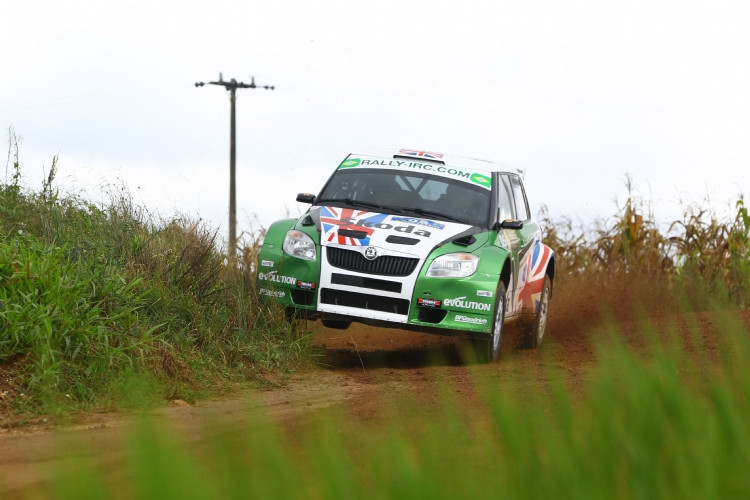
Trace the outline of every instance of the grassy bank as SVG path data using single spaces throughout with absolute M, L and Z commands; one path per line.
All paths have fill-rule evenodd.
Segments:
M 110 187 L 108 203 L 95 204 L 75 195 L 63 195 L 54 186 L 57 164 L 55 157 L 42 187 L 34 192 L 24 186 L 18 156 L 18 139 L 11 135 L 11 149 L 4 182 L 0 182 L 0 365 L 12 378 L 1 403 L 11 400 L 17 409 L 44 412 L 95 405 L 146 405 L 169 398 L 192 399 L 195 395 L 236 380 L 260 380 L 264 371 L 286 372 L 305 356 L 306 339 L 294 337 L 278 311 L 270 311 L 256 301 L 249 264 L 253 257 L 253 248 L 245 249 L 238 266 L 227 266 L 215 230 L 202 223 L 179 216 L 156 220 L 134 203 L 126 189 Z M 124 397 L 134 387 L 139 387 L 139 397 Z

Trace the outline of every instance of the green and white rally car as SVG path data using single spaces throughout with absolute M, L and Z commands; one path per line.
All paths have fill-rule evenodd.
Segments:
M 488 362 L 497 359 L 505 321 L 523 320 L 524 342 L 532 348 L 541 344 L 546 325 L 554 275 L 555 253 L 541 241 L 541 228 L 532 219 L 519 170 L 493 162 L 422 151 L 402 149 L 370 151 L 347 156 L 330 177 L 318 195 L 298 194 L 297 201 L 312 204 L 301 218 L 276 221 L 268 228 L 258 260 L 258 292 L 283 304 L 289 314 L 320 320 L 328 327 L 346 328 L 353 322 L 446 335 L 458 335 L 469 339 L 480 361 Z

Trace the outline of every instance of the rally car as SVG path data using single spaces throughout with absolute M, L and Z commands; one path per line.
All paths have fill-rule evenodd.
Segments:
M 320 319 L 324 326 L 345 329 L 353 322 L 439 334 L 465 336 L 480 361 L 489 363 L 497 358 L 505 322 L 521 320 L 522 341 L 531 348 L 541 344 L 545 330 L 554 278 L 555 253 L 542 242 L 540 226 L 532 220 L 523 184 L 522 171 L 500 163 L 410 149 L 368 151 L 349 155 L 339 164 L 318 195 L 300 193 L 296 201 L 312 205 L 301 218 L 276 221 L 267 230 L 257 265 L 257 291 L 284 304 L 290 317 L 300 316 L 313 320 Z

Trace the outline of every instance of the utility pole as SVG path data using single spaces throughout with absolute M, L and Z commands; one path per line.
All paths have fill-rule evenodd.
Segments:
M 208 84 L 224 86 L 226 90 L 230 92 L 231 111 L 230 116 L 230 190 L 229 213 L 229 240 L 228 247 L 230 260 L 234 266 L 236 259 L 236 166 L 236 126 L 235 113 L 236 91 L 239 88 L 262 88 L 268 90 L 274 90 L 274 86 L 256 86 L 252 76 L 249 84 L 241 82 L 237 82 L 234 78 L 229 81 L 224 81 L 220 72 L 219 80 L 208 82 Z M 202 82 L 196 82 L 195 87 L 203 87 L 206 83 Z

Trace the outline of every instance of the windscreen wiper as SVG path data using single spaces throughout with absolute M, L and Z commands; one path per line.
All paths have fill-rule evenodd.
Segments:
M 400 207 L 387 206 L 373 202 L 361 200 L 355 200 L 350 198 L 338 199 L 329 198 L 331 199 L 324 199 L 316 200 L 317 205 L 328 202 L 329 203 L 338 203 L 353 207 L 358 207 L 374 209 L 391 212 L 402 213 L 406 210 L 411 210 Z
M 361 200 L 353 200 L 348 198 L 343 200 L 347 205 L 364 207 L 377 209 L 382 212 L 390 212 L 403 213 L 404 209 L 401 207 L 387 206 L 373 202 Z
M 456 222 L 463 223 L 465 224 L 466 222 L 459 219 L 450 215 L 435 211 L 418 208 L 414 208 L 409 210 L 422 216 L 435 217 L 446 219 Z
M 354 206 L 358 206 L 372 208 L 381 209 L 384 207 L 377 203 L 367 201 L 359 200 L 354 200 L 347 197 L 344 201 L 347 205 Z
M 379 204 L 358 200 L 354 200 L 350 198 L 325 198 L 316 200 L 316 204 L 320 205 L 324 203 L 337 203 L 346 205 L 351 206 L 361 206 L 371 208 L 377 208 L 379 209 L 383 207 Z

